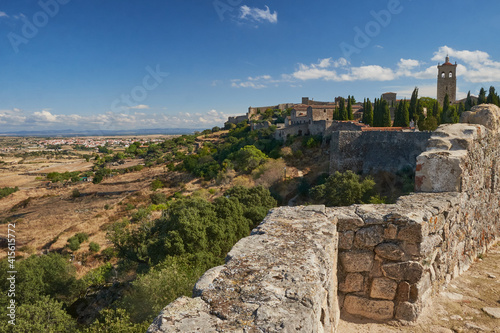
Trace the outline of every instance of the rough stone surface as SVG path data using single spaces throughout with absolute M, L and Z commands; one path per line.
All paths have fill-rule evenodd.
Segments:
M 361 291 L 363 290 L 364 280 L 364 276 L 359 273 L 350 273 L 345 277 L 345 281 L 340 283 L 339 285 L 339 289 L 343 292 L 349 293 L 350 292 L 356 292 Z
M 354 239 L 354 231 L 347 231 L 339 233 L 339 249 L 341 249 L 348 250 L 352 248 Z
M 382 242 L 384 240 L 383 233 L 383 227 L 379 226 L 372 226 L 363 228 L 356 232 L 354 242 L 357 248 L 371 248 Z
M 467 111 L 462 113 L 460 120 L 461 123 L 480 124 L 493 131 L 500 132 L 500 117 L 497 115 L 500 115 L 500 110 L 497 105 L 491 104 L 482 104 L 472 108 L 471 111 Z
M 375 253 L 380 257 L 385 259 L 397 261 L 402 259 L 404 255 L 404 252 L 399 245 L 392 243 L 383 243 L 375 247 Z
M 489 315 L 495 318 L 500 319 L 500 308 L 496 307 L 486 307 L 482 309 L 485 312 Z
M 380 299 L 393 300 L 395 296 L 398 285 L 396 281 L 386 278 L 375 278 L 372 283 L 370 295 L 371 298 Z
M 406 302 L 401 302 L 396 306 L 395 317 L 397 319 L 408 321 L 414 321 L 417 319 L 419 312 L 420 314 L 420 309 L 418 305 L 414 303 Z
M 387 320 L 393 318 L 394 307 L 394 303 L 390 301 L 378 300 L 372 300 L 361 297 L 351 295 L 347 295 L 345 299 L 344 304 L 344 310 L 349 313 L 353 315 L 361 316 L 367 318 L 380 321 Z
M 423 268 L 421 264 L 417 262 L 402 262 L 398 263 L 393 263 L 387 264 L 382 266 L 382 270 L 386 276 L 392 279 L 399 281 L 406 281 L 411 284 L 416 283 L 420 280 L 423 272 Z
M 370 271 L 373 265 L 374 256 L 373 252 L 344 252 L 339 255 L 340 261 L 346 272 L 361 272 Z

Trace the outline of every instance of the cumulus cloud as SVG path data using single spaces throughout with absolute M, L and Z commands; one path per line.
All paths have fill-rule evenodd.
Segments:
M 269 7 L 265 5 L 265 9 L 254 8 L 244 5 L 240 7 L 240 12 L 239 19 L 244 21 L 248 21 L 254 23 L 259 23 L 263 22 L 276 23 L 278 22 L 278 15 L 275 10 L 272 14 Z

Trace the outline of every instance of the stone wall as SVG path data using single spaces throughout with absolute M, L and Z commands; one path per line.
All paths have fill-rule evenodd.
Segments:
M 326 208 L 321 206 L 275 208 L 249 236 L 239 241 L 227 256 L 226 264 L 207 271 L 194 287 L 193 298 L 181 297 L 164 309 L 149 328 L 149 332 L 223 331 L 240 332 L 335 332 L 340 312 L 377 321 L 398 320 L 415 320 L 431 295 L 464 271 L 500 237 L 499 144 L 500 108 L 489 108 L 487 112 L 495 111 L 488 129 L 481 125 L 458 124 L 441 126 L 430 138 L 427 150 L 417 158 L 416 189 L 421 192 L 400 198 L 394 205 L 353 205 L 348 207 Z M 463 121 L 471 121 L 481 111 L 477 109 Z M 346 132 L 356 138 L 358 133 Z
M 330 149 L 330 172 L 352 170 L 356 172 L 361 172 L 365 174 L 382 170 L 394 172 L 398 171 L 405 167 L 409 167 L 415 170 L 416 162 L 416 157 L 426 149 L 427 142 L 431 135 L 431 132 L 418 132 L 408 131 L 402 132 L 369 131 L 365 132 L 357 131 L 333 131 Z

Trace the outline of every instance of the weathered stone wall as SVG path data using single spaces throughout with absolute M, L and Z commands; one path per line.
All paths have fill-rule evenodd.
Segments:
M 352 170 L 356 172 L 370 173 L 382 170 L 395 172 L 400 170 L 405 167 L 410 167 L 415 170 L 416 162 L 416 157 L 426 149 L 427 142 L 431 135 L 431 132 L 393 132 L 375 131 L 361 132 L 357 131 L 353 132 L 349 131 L 333 131 L 330 149 L 330 172 Z
M 326 332 L 334 332 L 339 316 L 337 297 L 337 236 L 334 220 L 327 218 L 324 206 L 311 206 L 309 207 L 285 207 L 274 209 L 257 228 L 253 230 L 252 235 L 239 241 L 227 255 L 226 264 L 207 271 L 195 286 L 194 298 L 181 297 L 164 309 L 149 328 L 148 332 Z

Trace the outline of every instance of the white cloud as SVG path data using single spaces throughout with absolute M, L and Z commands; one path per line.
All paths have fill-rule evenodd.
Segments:
M 0 12 L 0 17 L 8 17 L 10 16 L 5 13 L 6 12 L 1 11 Z
M 265 5 L 266 9 L 252 8 L 244 5 L 240 7 L 240 12 L 239 19 L 244 20 L 255 23 L 265 22 L 274 23 L 278 23 L 278 15 L 275 10 L 272 14 L 268 6 Z
M 432 60 L 437 61 L 444 62 L 446 56 L 449 55 L 451 59 L 459 62 L 457 69 L 457 74 L 463 77 L 466 81 L 474 83 L 491 82 L 495 82 L 500 81 L 500 62 L 492 60 L 487 52 L 477 50 L 473 51 L 467 50 L 456 50 L 447 46 L 442 46 L 434 54 Z
M 59 122 L 58 117 L 58 116 L 51 114 L 51 112 L 47 110 L 43 110 L 39 112 L 38 111 L 33 113 L 33 115 L 36 119 L 37 120 L 43 122 Z
M 130 107 L 130 109 L 147 109 L 151 108 L 147 105 L 145 105 L 141 104 L 136 106 Z
M 10 126 L 17 125 L 24 123 L 26 120 L 26 118 L 22 113 L 20 109 L 15 108 L 12 110 L 0 110 L 0 124 L 5 124 Z

